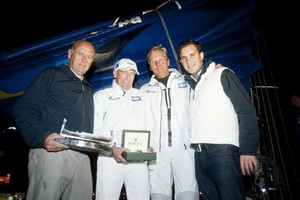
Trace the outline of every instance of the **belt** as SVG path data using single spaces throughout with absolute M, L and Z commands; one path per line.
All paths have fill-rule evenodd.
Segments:
M 195 144 L 191 144 L 192 148 L 196 149 L 194 150 L 198 152 L 207 151 L 212 151 L 219 147 L 221 147 L 225 145 L 226 144 L 216 144 L 202 143 L 199 143 Z

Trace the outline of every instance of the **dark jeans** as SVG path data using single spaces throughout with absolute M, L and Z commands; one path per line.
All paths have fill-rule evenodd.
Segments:
M 239 159 L 239 151 L 238 147 L 232 145 L 220 144 L 213 148 L 199 152 L 195 151 L 195 165 L 196 177 L 200 192 L 202 193 L 203 200 L 241 200 L 245 199 L 245 190 L 243 182 L 242 175 L 240 168 Z

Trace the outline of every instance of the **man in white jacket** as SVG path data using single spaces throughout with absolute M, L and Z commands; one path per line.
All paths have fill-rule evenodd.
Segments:
M 190 88 L 182 75 L 175 69 L 169 69 L 170 62 L 166 48 L 159 45 L 151 48 L 147 56 L 148 63 L 152 72 L 154 73 L 149 82 L 143 85 L 140 89 L 147 93 L 150 97 L 155 129 L 152 134 L 152 146 L 157 154 L 157 160 L 149 162 L 149 170 L 151 190 L 151 199 L 167 200 L 172 199 L 173 192 L 172 187 L 174 182 L 175 196 L 175 200 L 197 200 L 199 197 L 194 168 L 194 150 L 190 148 L 190 137 L 188 131 L 188 122 L 189 118 L 188 114 L 189 92 Z
M 223 66 L 217 67 L 213 61 L 203 62 L 204 57 L 204 53 L 199 43 L 193 40 L 188 40 L 179 44 L 178 51 L 180 61 L 186 71 L 191 75 L 185 76 L 192 88 L 190 110 L 189 129 L 191 133 L 191 141 L 192 145 L 195 149 L 195 163 L 196 175 L 199 188 L 204 200 L 215 200 L 220 199 L 224 200 L 245 199 L 245 190 L 242 176 L 247 174 L 250 175 L 257 169 L 258 163 L 256 157 L 258 148 L 259 134 L 256 111 L 254 106 L 247 91 L 237 76 L 228 68 Z
M 123 184 L 125 185 L 127 198 L 129 200 L 147 200 L 150 198 L 149 191 L 149 183 L 147 163 L 142 161 L 135 162 L 127 161 L 122 157 L 122 153 L 129 150 L 125 148 L 121 147 L 122 137 L 122 130 L 126 129 L 135 130 L 142 130 L 151 131 L 152 120 L 150 112 L 150 107 L 149 100 L 145 93 L 132 87 L 135 76 L 139 74 L 136 63 L 129 59 L 123 58 L 116 63 L 113 73 L 115 78 L 112 83 L 112 87 L 95 92 L 94 97 L 95 110 L 94 121 L 94 134 L 110 137 L 111 135 L 114 143 L 112 149 L 113 157 L 107 157 L 99 155 L 97 163 L 96 196 L 96 200 L 118 200 Z

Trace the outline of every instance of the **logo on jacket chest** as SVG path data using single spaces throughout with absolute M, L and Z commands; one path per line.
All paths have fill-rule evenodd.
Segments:
M 187 83 L 185 82 L 181 83 L 178 83 L 178 87 L 181 88 L 186 88 L 187 87 Z
M 131 100 L 134 102 L 139 101 L 141 101 L 141 97 L 139 96 L 131 96 Z M 112 101 L 119 100 L 121 99 L 121 97 L 115 97 L 111 96 L 110 95 L 109 100 L 114 100 Z
M 132 101 L 135 101 L 133 102 L 137 101 L 141 101 L 141 97 L 139 96 L 131 96 Z

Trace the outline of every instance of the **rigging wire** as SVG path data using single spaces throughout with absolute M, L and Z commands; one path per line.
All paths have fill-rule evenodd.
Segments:
M 261 128 L 259 155 L 260 161 L 262 165 L 268 165 L 263 170 L 262 175 L 264 179 L 269 176 L 272 186 L 268 185 L 266 189 L 278 191 L 283 200 L 283 196 L 293 198 L 289 180 L 294 177 L 289 177 L 287 167 L 289 162 L 295 170 L 295 164 L 293 158 L 289 140 L 281 107 L 281 104 L 279 100 L 279 96 L 280 88 L 276 86 L 271 66 L 266 44 L 264 39 L 263 30 L 261 29 L 261 42 L 255 42 L 255 49 L 258 58 L 264 65 L 263 69 L 254 74 L 250 79 L 250 94 L 254 103 L 255 103 Z M 283 192 L 283 182 L 288 194 L 284 194 L 285 190 Z M 273 170 L 270 176 L 269 167 Z M 265 159 L 267 157 L 271 158 L 273 160 Z M 279 163 L 281 168 L 276 167 Z M 267 194 L 268 199 L 270 194 Z M 280 175 L 282 171 L 283 176 Z

